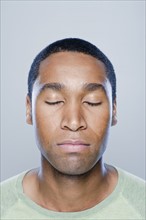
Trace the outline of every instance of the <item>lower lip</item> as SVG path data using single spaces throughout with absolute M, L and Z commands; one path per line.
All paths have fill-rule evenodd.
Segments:
M 60 148 L 67 152 L 79 152 L 84 150 L 88 148 L 89 146 L 90 145 L 79 144 L 75 145 L 71 144 L 63 144 L 59 145 Z

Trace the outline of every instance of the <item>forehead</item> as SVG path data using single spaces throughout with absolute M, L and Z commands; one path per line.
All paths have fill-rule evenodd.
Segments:
M 104 64 L 100 61 L 93 57 L 92 56 L 77 52 L 59 52 L 51 55 L 41 62 L 39 70 L 39 74 L 38 79 L 41 84 L 49 82 L 61 82 L 65 83 L 74 82 L 75 84 L 80 83 L 96 82 L 101 83 L 105 81 L 106 79 L 106 72 Z

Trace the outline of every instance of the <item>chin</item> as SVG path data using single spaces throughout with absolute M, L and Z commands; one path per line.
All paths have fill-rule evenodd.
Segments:
M 91 172 L 96 165 L 98 164 L 102 157 L 101 155 L 95 156 L 95 153 L 94 155 L 86 157 L 84 157 L 77 155 L 73 155 L 69 157 L 65 157 L 59 158 L 58 155 L 54 157 L 49 157 L 49 155 L 46 156 L 48 157 L 43 157 L 42 163 L 43 162 L 44 164 L 46 169 L 51 170 L 49 171 L 64 175 L 73 176 L 77 176 L 86 174 Z
M 56 171 L 57 172 L 63 175 L 75 177 L 75 176 L 79 176 L 84 175 L 90 173 L 97 163 L 96 161 L 96 163 L 88 164 L 82 163 L 84 164 L 75 163 L 77 164 L 69 164 L 65 166 L 53 166 L 53 167 Z

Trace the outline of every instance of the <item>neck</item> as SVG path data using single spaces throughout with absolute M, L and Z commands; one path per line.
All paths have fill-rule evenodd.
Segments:
M 62 173 L 57 170 L 48 163 L 45 158 L 42 158 L 41 164 L 41 168 L 39 170 L 38 175 L 40 184 L 44 184 L 50 187 L 47 187 L 47 189 L 53 186 L 53 188 L 58 189 L 60 188 L 62 192 L 67 190 L 67 186 L 72 188 L 72 186 L 73 186 L 78 189 L 78 187 L 82 186 L 84 188 L 85 186 L 89 186 L 89 183 L 92 182 L 97 186 L 98 185 L 102 182 L 107 173 L 107 169 L 103 162 L 102 163 L 102 159 L 89 171 L 86 173 L 79 175 L 70 175 Z M 93 178 L 93 181 L 91 181 L 92 180 Z
M 110 194 L 113 189 L 113 184 L 111 188 L 113 174 L 108 167 L 104 165 L 104 164 L 101 158 L 95 166 L 91 170 L 84 174 L 75 176 L 67 175 L 61 173 L 54 169 L 48 162 L 45 158 L 42 158 L 42 165 L 40 169 L 37 174 L 36 180 L 37 184 L 37 191 L 39 194 L 39 201 L 37 201 L 40 205 L 48 209 L 56 211 L 69 212 L 79 211 L 87 209 L 94 206 L 105 198 Z

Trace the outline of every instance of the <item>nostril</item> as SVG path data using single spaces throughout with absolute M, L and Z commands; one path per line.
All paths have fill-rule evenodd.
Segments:
M 83 126 L 77 127 L 72 127 L 64 126 L 63 129 L 68 130 L 75 132 L 77 131 L 86 129 L 87 128 Z
M 82 121 L 75 122 L 71 121 L 73 122 L 69 121 L 63 121 L 62 124 L 61 128 L 65 130 L 69 130 L 75 132 L 81 130 L 83 130 L 87 128 L 86 122 L 82 120 Z
M 71 106 L 69 107 L 71 108 L 65 109 L 67 110 L 63 112 L 63 117 L 61 123 L 61 128 L 66 130 L 75 131 L 73 132 L 81 130 L 86 129 L 87 126 L 86 121 L 84 117 L 84 112 L 79 107 L 78 110 L 76 106 L 76 109 L 74 105 L 73 105 Z

